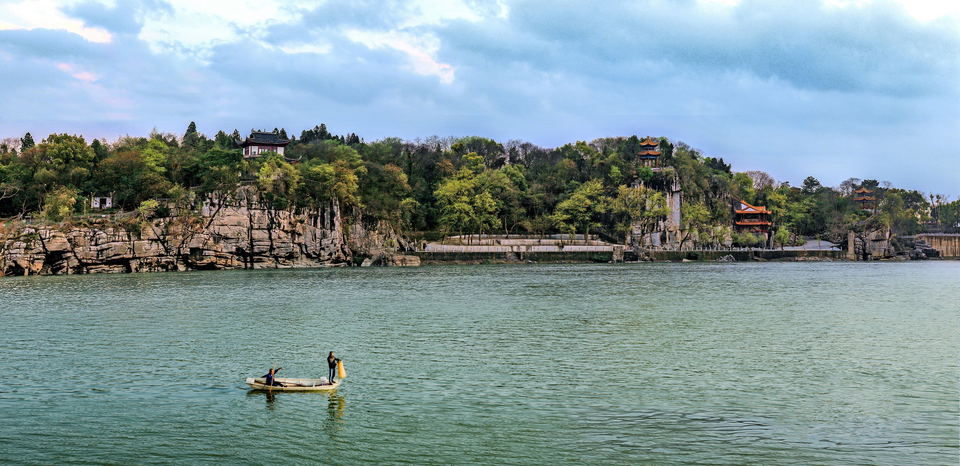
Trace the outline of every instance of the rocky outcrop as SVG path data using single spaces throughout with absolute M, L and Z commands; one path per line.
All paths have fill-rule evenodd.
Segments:
M 88 220 L 82 225 L 71 224 L 49 225 L 9 224 L 0 231 L 0 275 L 116 273 L 214 269 L 236 269 L 310 267 L 334 265 L 359 265 L 365 258 L 375 258 L 380 265 L 409 265 L 398 253 L 406 247 L 405 241 L 389 227 L 379 223 L 367 227 L 357 215 L 346 219 L 335 203 L 328 208 L 305 212 L 275 210 L 247 202 L 215 204 L 208 201 L 199 211 L 146 221 L 115 219 Z

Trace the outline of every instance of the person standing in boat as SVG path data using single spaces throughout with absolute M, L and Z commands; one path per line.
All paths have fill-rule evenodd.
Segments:
M 329 381 L 331 384 L 334 383 L 334 378 L 337 372 L 337 365 L 340 360 L 334 356 L 334 352 L 330 351 L 327 359 L 329 371 Z
M 282 367 L 276 369 L 270 368 L 267 374 L 263 376 L 266 380 L 265 381 L 265 385 L 270 386 L 279 386 L 284 387 L 285 385 L 275 380 L 275 373 L 282 369 Z

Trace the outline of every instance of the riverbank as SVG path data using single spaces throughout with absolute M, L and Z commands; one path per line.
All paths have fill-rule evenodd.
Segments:
M 617 251 L 612 249 L 608 251 L 560 251 L 556 252 L 478 251 L 427 251 L 411 253 L 419 258 L 423 265 L 462 264 L 503 264 L 533 262 L 538 263 L 595 263 L 618 262 L 665 262 L 710 261 L 746 262 L 753 261 L 825 261 L 846 260 L 843 251 L 821 250 L 711 250 L 673 251 L 654 250 L 637 252 L 632 250 Z

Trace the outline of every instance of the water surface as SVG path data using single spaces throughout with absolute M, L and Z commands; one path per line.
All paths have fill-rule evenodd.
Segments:
M 36 463 L 224 462 L 327 461 L 337 464 L 383 461 L 418 463 L 546 463 L 584 461 L 591 463 L 791 463 L 958 464 L 960 316 L 960 262 L 924 263 L 833 263 L 549 265 L 247 271 L 0 279 L 0 371 L 9 381 L 0 387 L 0 454 L 4 461 Z M 248 393 L 241 380 L 282 364 L 284 376 L 325 376 L 325 354 L 332 349 L 343 357 L 350 377 L 335 394 Z

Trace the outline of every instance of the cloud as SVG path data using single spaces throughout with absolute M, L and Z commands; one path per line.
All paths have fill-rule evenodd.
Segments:
M 5 13 L 12 4 L 17 12 L 0 19 L 0 67 L 16 71 L 0 74 L 0 99 L 17 113 L 0 112 L 0 133 L 80 131 L 111 138 L 123 133 L 144 134 L 152 128 L 179 133 L 193 119 L 205 130 L 284 126 L 291 132 L 325 121 L 335 132 L 356 132 L 367 138 L 479 134 L 504 140 L 518 138 L 549 146 L 576 140 L 624 134 L 662 135 L 681 140 L 734 163 L 736 169 L 766 169 L 779 178 L 797 181 L 812 173 L 828 184 L 849 176 L 884 179 L 944 190 L 960 185 L 955 148 L 960 146 L 960 81 L 960 13 L 933 3 L 874 0 L 769 3 L 757 0 L 611 1 L 588 3 L 568 0 L 323 2 L 291 1 L 17 1 L 1 2 Z M 890 134 L 909 141 L 910 163 L 904 164 L 904 146 L 887 143 Z
M 90 27 L 84 21 L 68 16 L 62 11 L 58 2 L 50 0 L 27 0 L 3 2 L 3 16 L 0 20 L 0 30 L 30 30 L 39 29 L 62 30 L 78 35 L 91 42 L 100 43 L 109 43 L 112 39 L 110 32 L 100 27 Z
M 81 81 L 90 82 L 94 82 L 99 78 L 94 74 L 88 71 L 79 70 L 75 65 L 68 63 L 57 63 L 56 67 L 76 79 Z

